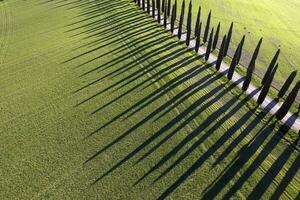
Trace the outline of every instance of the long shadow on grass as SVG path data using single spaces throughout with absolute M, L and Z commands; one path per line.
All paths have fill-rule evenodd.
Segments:
M 216 72 L 207 73 L 212 65 L 202 65 L 190 66 L 200 58 L 190 55 L 181 45 L 178 49 L 178 44 L 168 36 L 164 35 L 165 30 L 157 31 L 156 26 L 143 13 L 132 6 L 126 7 L 130 4 L 126 1 L 108 1 L 88 2 L 74 1 L 66 3 L 62 1 L 57 1 L 57 7 L 68 6 L 68 9 L 83 8 L 84 12 L 78 15 L 78 20 L 68 25 L 70 33 L 76 32 L 73 37 L 83 35 L 83 39 L 94 39 L 74 49 L 89 48 L 89 50 L 71 58 L 66 63 L 100 51 L 105 47 L 115 45 L 123 41 L 130 41 L 109 52 L 103 52 L 91 59 L 76 66 L 81 67 L 111 54 L 118 54 L 124 51 L 129 52 L 110 61 L 83 73 L 81 77 L 86 76 L 94 72 L 102 72 L 100 77 L 75 91 L 78 92 L 102 80 L 110 78 L 120 78 L 112 84 L 81 102 L 80 104 L 84 103 L 97 96 L 106 92 L 116 92 L 122 89 L 128 89 L 91 113 L 94 114 L 138 90 L 142 90 L 152 87 L 159 82 L 160 87 L 144 97 L 97 129 L 91 135 L 112 124 L 122 118 L 128 119 L 147 108 L 151 104 L 160 100 L 165 96 L 170 97 L 149 114 L 115 139 L 107 144 L 86 161 L 90 161 L 138 130 L 150 120 L 159 121 L 179 107 L 180 112 L 137 146 L 97 179 L 94 183 L 108 175 L 128 161 L 142 152 L 135 164 L 139 163 L 161 148 L 165 148 L 171 139 L 178 138 L 175 145 L 160 158 L 156 164 L 136 181 L 136 185 L 163 166 L 170 164 L 153 180 L 154 184 L 164 178 L 173 170 L 189 158 L 192 153 L 201 148 L 202 144 L 212 141 L 208 149 L 193 162 L 158 198 L 163 199 L 167 197 L 203 165 L 211 156 L 215 158 L 212 168 L 223 164 L 225 160 L 229 162 L 221 173 L 206 189 L 203 194 L 202 199 L 212 199 L 218 196 L 226 186 L 225 199 L 232 198 L 252 176 L 256 170 L 260 170 L 263 163 L 277 146 L 281 138 L 288 130 L 283 126 L 275 132 L 276 121 L 266 115 L 273 106 L 274 102 L 258 113 L 258 107 L 250 109 L 242 116 L 237 114 L 259 90 L 255 91 L 245 98 L 242 92 L 235 96 L 229 94 L 241 80 L 235 83 L 219 81 L 222 75 Z M 294 153 L 294 148 L 287 146 L 266 171 L 262 178 L 255 184 L 247 199 L 260 199 L 273 182 L 276 176 L 283 168 Z M 276 198 L 282 195 L 289 183 L 297 174 L 299 167 L 299 156 L 297 156 L 278 185 L 272 197 Z M 179 133 L 196 120 L 198 116 L 206 116 L 195 128 L 182 138 L 178 137 Z M 222 127 L 228 120 L 232 120 L 236 115 L 240 117 L 234 121 L 233 125 L 220 134 Z M 121 64 L 134 56 L 135 60 L 125 65 Z M 200 91 L 202 95 L 192 102 L 188 99 L 194 98 Z M 173 74 L 177 75 L 171 79 L 167 79 Z M 166 65 L 175 59 L 175 63 Z M 206 76 L 199 76 L 205 72 Z M 217 105 L 213 109 L 211 105 Z M 175 161 L 171 162 L 173 157 Z M 168 53 L 164 54 L 168 49 Z

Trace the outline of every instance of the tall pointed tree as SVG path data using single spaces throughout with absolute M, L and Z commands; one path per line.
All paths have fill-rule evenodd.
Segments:
M 165 12 L 165 8 L 164 10 L 165 6 L 165 0 L 162 0 L 162 6 L 161 4 L 162 12 Z
M 152 0 L 152 16 L 155 20 L 155 6 L 156 8 L 155 4 L 155 0 Z
M 197 32 L 196 39 L 195 49 L 196 53 L 199 51 L 201 37 L 200 36 L 202 23 L 200 22 L 199 26 L 196 32 Z
M 211 10 L 208 15 L 205 29 L 203 38 L 203 42 L 206 43 L 207 41 L 208 36 L 210 27 L 211 15 Z
M 246 76 L 245 80 L 243 84 L 242 88 L 245 92 L 247 90 L 250 84 L 252 77 L 253 72 L 254 72 L 256 60 L 258 55 L 261 44 L 262 44 L 263 38 L 261 38 L 258 43 L 254 52 L 251 60 L 247 69 Z
M 141 7 L 141 2 L 140 1 L 142 0 L 137 0 L 138 6 Z
M 300 81 L 298 81 L 290 93 L 285 101 L 277 112 L 276 114 L 276 118 L 279 120 L 283 119 L 288 112 L 295 100 L 297 96 L 299 89 L 300 85 Z
M 225 52 L 224 50 L 225 57 L 227 55 L 229 47 L 231 40 L 233 28 L 233 22 L 232 22 L 228 31 L 226 44 L 225 47 Z
M 150 0 L 147 0 L 147 12 L 150 16 Z
M 185 7 L 185 1 L 182 1 L 181 12 L 179 24 L 178 31 L 178 38 L 181 39 L 183 24 L 184 19 Z
M 286 80 L 284 84 L 278 93 L 278 97 L 281 98 L 285 95 L 289 88 L 295 78 L 297 74 L 297 71 L 293 71 L 289 76 L 287 80 Z
M 267 70 L 262 80 L 261 84 L 264 85 L 268 76 L 269 76 L 275 65 L 278 59 L 280 53 L 280 49 L 278 49 L 270 63 L 268 68 L 267 69 Z
M 268 93 L 271 86 L 271 84 L 273 80 L 278 67 L 278 63 L 273 69 L 269 76 L 267 78 L 264 85 L 263 86 L 259 96 L 257 102 L 259 105 L 263 103 Z
M 220 26 L 220 22 L 219 22 L 217 27 L 213 42 L 212 49 L 215 50 L 216 49 L 219 37 Z
M 241 57 L 244 44 L 245 40 L 245 35 L 244 35 L 241 42 L 240 41 L 240 45 L 239 54 L 236 62 L 238 63 L 236 64 L 239 64 Z
M 163 14 L 164 12 L 164 16 L 163 19 L 164 17 L 163 21 L 164 27 L 167 28 L 167 17 L 168 19 L 167 14 L 167 4 L 163 5 L 165 6 L 163 10 L 164 10 Z
M 226 40 L 226 36 L 227 38 L 226 34 L 225 34 L 222 40 L 221 46 L 219 52 L 216 63 L 216 69 L 219 70 L 223 59 L 225 57 L 223 56 Z
M 201 6 L 199 6 L 196 20 L 195 27 L 195 37 L 198 37 L 196 36 L 201 35 L 201 32 L 200 34 L 197 32 L 199 29 L 200 24 L 201 22 L 201 18 L 200 20 L 201 16 Z
M 171 32 L 174 33 L 174 29 L 176 17 L 176 9 L 177 11 L 176 5 L 176 1 L 172 8 L 171 24 L 170 27 L 171 25 Z
M 142 0 L 142 9 L 145 10 L 145 0 Z
M 214 28 L 212 28 L 209 38 L 208 44 L 206 49 L 205 60 L 207 61 L 209 58 L 211 52 L 212 44 L 213 40 Z
M 234 73 L 234 71 L 236 67 L 238 64 L 238 58 L 241 52 L 241 46 L 244 40 L 245 36 L 241 39 L 241 40 L 236 50 L 232 59 L 232 61 L 229 68 L 227 75 L 228 79 L 231 80 Z
M 186 40 L 186 44 L 188 47 L 190 43 L 191 33 L 192 29 L 191 31 L 191 26 L 192 20 L 191 22 L 192 18 L 192 3 L 190 0 L 189 6 L 187 20 L 187 31 Z
M 160 0 L 157 0 L 156 5 L 157 3 L 157 20 L 159 24 L 161 21 L 161 6 L 160 8 L 161 4 Z
M 171 11 L 171 0 L 168 0 L 167 12 L 167 16 L 170 17 Z

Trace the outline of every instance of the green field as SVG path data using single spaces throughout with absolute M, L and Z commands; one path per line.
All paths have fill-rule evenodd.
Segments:
M 86 1 L 72 0 L 5 0 L 0 3 L 0 65 L 1 71 L 0 86 L 0 147 L 1 151 L 0 162 L 0 199 L 155 199 L 166 196 L 170 199 L 210 199 L 214 197 L 218 199 L 230 197 L 237 199 L 248 197 L 252 199 L 278 197 L 285 199 L 299 198 L 300 175 L 299 170 L 300 154 L 294 144 L 297 134 L 287 129 L 260 109 L 230 82 L 183 45 L 178 44 L 177 39 L 165 31 L 128 0 L 90 0 Z
M 199 5 L 202 6 L 202 21 L 205 25 L 209 10 L 212 10 L 212 25 L 216 28 L 218 22 L 221 21 L 221 32 L 223 36 L 227 32 L 231 22 L 234 22 L 234 28 L 232 40 L 232 49 L 231 55 L 240 41 L 243 35 L 246 35 L 246 44 L 245 42 L 242 64 L 247 65 L 249 64 L 249 60 L 259 39 L 262 37 L 264 38 L 263 44 L 259 56 L 256 73 L 262 77 L 264 74 L 268 66 L 278 47 L 280 47 L 282 51 L 278 61 L 279 63 L 279 67 L 275 78 L 276 82 L 273 85 L 280 89 L 280 87 L 287 78 L 291 72 L 300 68 L 300 57 L 298 51 L 300 48 L 300 1 L 296 0 L 290 0 L 286 1 L 278 0 L 254 0 L 250 1 L 242 0 L 192 0 L 193 6 L 193 15 L 194 23 L 197 14 Z M 182 0 L 178 0 L 178 14 L 180 11 Z M 186 0 L 186 8 L 188 5 L 189 0 Z

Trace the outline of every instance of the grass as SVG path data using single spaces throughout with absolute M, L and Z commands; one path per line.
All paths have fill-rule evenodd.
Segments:
M 298 11 L 300 7 L 300 2 L 296 0 L 291 0 L 287 2 L 278 0 L 255 0 L 250 2 L 235 0 L 220 1 L 216 0 L 204 0 L 202 1 L 192 0 L 193 6 L 193 23 L 195 23 L 195 19 L 197 14 L 199 5 L 202 6 L 202 21 L 205 25 L 209 10 L 212 10 L 212 24 L 215 28 L 218 22 L 221 21 L 221 35 L 226 34 L 231 22 L 234 22 L 234 27 L 231 50 L 229 53 L 233 54 L 243 35 L 246 35 L 246 40 L 242 60 L 242 64 L 246 66 L 249 64 L 249 60 L 259 39 L 263 37 L 264 39 L 259 56 L 257 66 L 256 73 L 261 77 L 263 76 L 269 64 L 277 49 L 277 48 L 281 48 L 281 54 L 278 61 L 279 65 L 278 72 L 276 73 L 274 86 L 279 89 L 292 71 L 299 69 L 300 61 L 297 51 L 300 47 L 300 41 L 299 37 L 300 27 L 298 26 L 300 17 Z M 181 8 L 182 0 L 178 0 L 178 13 Z M 190 0 L 186 0 L 187 4 Z
M 255 199 L 261 197 L 267 199 L 273 195 L 291 199 L 299 197 L 299 153 L 292 144 L 298 135 L 280 124 L 255 106 L 255 103 L 247 99 L 241 91 L 188 50 L 129 1 L 125 0 L 87 1 L 2 1 L 0 5 L 1 76 L 0 105 L 1 112 L 0 119 L 1 176 L 0 199 L 86 199 L 155 199 L 159 197 L 180 198 L 187 199 L 221 197 L 243 198 L 253 194 Z

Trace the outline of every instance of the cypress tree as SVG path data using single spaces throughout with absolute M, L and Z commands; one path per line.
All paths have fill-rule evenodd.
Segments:
M 219 22 L 217 27 L 216 32 L 214 37 L 212 49 L 215 50 L 216 49 L 219 37 L 220 26 L 220 22 Z
M 196 32 L 197 32 L 196 39 L 195 50 L 197 54 L 200 46 L 200 38 L 201 40 L 200 36 L 202 23 L 200 22 L 198 29 Z
M 242 90 L 243 89 L 245 91 L 247 90 L 251 81 L 253 72 L 255 68 L 255 64 L 259 51 L 261 44 L 263 40 L 263 38 L 261 38 L 258 43 L 254 52 L 251 60 L 247 69 L 246 76 L 246 78 L 243 84 Z
M 201 16 L 201 6 L 199 6 L 196 20 L 195 29 L 195 35 L 193 36 L 198 37 L 198 34 L 200 38 L 201 33 L 198 33 L 200 24 L 201 22 L 200 18 Z
M 237 48 L 232 59 L 227 75 L 228 79 L 231 80 L 234 73 L 235 68 L 238 63 L 237 64 L 238 55 L 239 57 L 240 48 L 241 44 L 243 39 L 242 39 Z
M 207 41 L 209 31 L 210 27 L 211 14 L 211 10 L 208 15 L 205 29 L 203 38 L 203 42 L 206 43 Z
M 142 0 L 142 9 L 145 10 L 145 0 Z
M 161 8 L 160 5 L 161 7 L 160 1 L 161 0 L 157 0 L 157 20 L 159 24 L 161 21 Z
M 174 27 L 176 16 L 176 1 L 172 8 L 171 24 L 171 28 L 170 29 L 173 34 L 174 30 Z
M 243 44 L 244 44 L 245 37 L 244 35 L 240 42 L 234 54 L 229 70 L 227 75 L 228 79 L 230 79 L 231 80 L 234 73 L 234 71 L 237 65 L 239 64 L 239 60 L 241 56 Z
M 284 84 L 280 90 L 278 94 L 278 97 L 281 98 L 285 95 L 289 88 L 295 78 L 297 74 L 297 71 L 293 71 L 289 76 L 287 80 L 286 80 Z
M 264 85 L 268 76 L 269 76 L 274 67 L 276 63 L 280 53 L 280 49 L 278 49 L 271 62 L 269 65 L 269 66 L 263 78 L 261 83 L 263 84 L 261 85 Z
M 164 16 L 163 23 L 165 28 L 167 28 L 167 4 L 165 4 L 165 6 L 163 10 L 164 10 Z
M 283 119 L 284 117 L 288 112 L 295 100 L 297 96 L 299 89 L 300 85 L 300 81 L 298 81 L 290 93 L 285 101 L 277 112 L 276 114 L 276 118 L 279 120 Z
M 171 0 L 168 0 L 167 12 L 167 16 L 170 17 L 171 11 Z
M 236 62 L 238 63 L 236 64 L 239 64 L 241 57 L 244 43 L 245 39 L 245 35 L 244 35 L 241 42 L 240 41 L 240 45 L 239 54 Z
M 257 102 L 259 105 L 263 103 L 268 93 L 271 86 L 271 84 L 273 80 L 278 67 L 278 63 L 274 68 L 273 70 L 267 78 L 267 80 L 266 80 L 264 85 L 263 86 L 259 96 Z
M 147 0 L 147 12 L 150 16 L 150 0 Z
M 140 1 L 142 0 L 137 0 L 138 6 L 141 7 L 141 2 Z
M 178 30 L 178 38 L 181 39 L 182 31 L 183 22 L 184 18 L 185 5 L 185 1 L 182 1 L 181 13 L 180 18 Z
M 233 27 L 233 22 L 232 22 L 228 31 L 226 44 L 225 47 L 224 56 L 226 56 L 228 52 L 229 47 L 232 35 Z
M 155 20 L 155 0 L 152 0 L 152 16 Z
M 192 18 L 191 20 L 192 16 L 192 3 L 190 0 L 189 7 L 187 21 L 187 31 L 186 40 L 186 44 L 188 47 L 190 43 L 191 33 L 191 25 L 192 21 L 191 23 Z
M 226 34 L 225 34 L 222 40 L 221 46 L 219 52 L 217 59 L 216 65 L 216 69 L 219 70 L 223 59 L 225 57 L 223 56 L 226 40 Z
M 209 39 L 206 51 L 205 58 L 206 62 L 208 60 L 211 52 L 212 44 L 214 29 L 215 28 L 212 28 L 209 38 Z
M 165 6 L 165 0 L 162 0 L 162 12 L 165 12 L 165 8 L 164 10 Z

